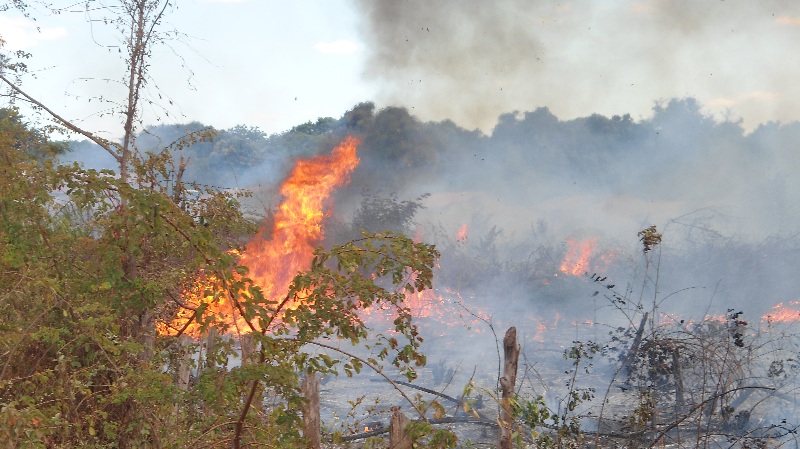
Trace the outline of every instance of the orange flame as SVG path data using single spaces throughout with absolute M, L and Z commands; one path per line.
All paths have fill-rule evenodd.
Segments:
M 544 341 L 544 336 L 545 334 L 548 330 L 547 326 L 542 322 L 537 322 L 536 325 L 536 332 L 533 338 L 535 341 L 540 342 Z
M 567 246 L 567 251 L 564 259 L 560 267 L 560 271 L 564 273 L 577 276 L 585 274 L 589 269 L 589 262 L 593 251 L 596 245 L 597 238 L 592 238 L 584 241 L 577 241 L 569 239 L 566 240 Z
M 171 322 L 156 322 L 156 328 L 158 335 L 177 335 L 181 333 L 195 337 L 200 337 L 199 326 L 194 320 L 195 311 L 200 304 L 207 303 L 212 305 L 208 308 L 218 312 L 214 315 L 224 321 L 228 314 L 223 311 L 233 311 L 233 306 L 229 304 L 225 295 L 219 295 L 215 300 L 214 293 L 222 290 L 222 286 L 216 276 L 200 271 L 190 280 L 182 286 L 181 300 L 189 307 L 180 309 L 177 314 Z
M 443 298 L 432 290 L 425 290 L 421 292 L 411 293 L 406 293 L 405 305 L 411 309 L 415 317 L 432 317 L 436 314 L 442 312 L 442 306 L 445 304 Z
M 775 322 L 795 322 L 800 321 L 800 312 L 797 308 L 787 307 L 783 303 L 779 303 L 772 307 L 772 311 L 762 316 L 762 320 L 770 323 Z M 800 300 L 799 300 L 789 302 L 789 305 L 794 306 L 800 305 Z
M 285 294 L 292 279 L 298 272 L 309 268 L 313 257 L 314 245 L 324 237 L 322 224 L 328 200 L 335 187 L 342 185 L 349 181 L 349 175 L 357 167 L 359 160 L 355 154 L 359 140 L 348 136 L 343 142 L 333 149 L 332 153 L 298 161 L 290 175 L 281 187 L 280 192 L 285 198 L 274 217 L 271 232 L 265 223 L 240 256 L 239 263 L 249 269 L 249 277 L 261 288 L 265 298 L 280 301 Z M 229 330 L 247 334 L 251 329 L 223 293 L 214 298 L 213 292 L 221 292 L 221 286 L 216 278 L 200 274 L 184 291 L 182 299 L 194 308 L 202 302 L 208 303 L 208 311 L 227 325 Z M 194 316 L 191 310 L 183 309 L 172 323 L 158 325 L 159 334 L 174 335 L 183 327 L 188 335 L 198 336 L 198 327 L 195 323 L 185 326 Z
M 424 234 L 424 230 L 422 226 L 418 224 L 417 223 L 412 239 L 415 243 L 419 243 L 422 242 Z

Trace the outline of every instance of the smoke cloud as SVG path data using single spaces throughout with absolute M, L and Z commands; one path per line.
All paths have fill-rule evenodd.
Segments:
M 800 4 L 774 0 L 759 2 L 733 1 L 677 1 L 659 0 L 608 2 L 535 2 L 515 0 L 500 0 L 491 2 L 451 0 L 432 2 L 421 0 L 391 1 L 356 0 L 356 7 L 365 13 L 361 29 L 368 56 L 365 78 L 379 86 L 378 104 L 406 106 L 423 120 L 451 119 L 463 127 L 490 132 L 501 113 L 546 106 L 563 120 L 596 113 L 607 115 L 630 113 L 636 118 L 647 117 L 655 100 L 692 95 L 717 115 L 743 119 L 746 129 L 770 120 L 790 121 L 800 118 L 800 108 L 792 101 L 800 92 L 795 79 L 800 67 L 800 59 L 787 56 L 800 37 Z

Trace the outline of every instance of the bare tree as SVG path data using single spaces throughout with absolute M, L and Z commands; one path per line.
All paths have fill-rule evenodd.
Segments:
M 108 47 L 118 46 L 125 63 L 125 73 L 119 82 L 125 89 L 123 101 L 101 98 L 110 108 L 103 113 L 112 113 L 120 116 L 122 128 L 121 139 L 116 141 L 102 137 L 79 126 L 22 88 L 20 77 L 11 74 L 20 74 L 25 67 L 7 60 L 0 66 L 0 80 L 7 85 L 14 99 L 24 101 L 41 111 L 62 129 L 85 137 L 98 145 L 115 159 L 118 165 L 118 175 L 121 181 L 141 188 L 144 180 L 133 176 L 136 165 L 141 163 L 141 157 L 136 148 L 136 136 L 140 129 L 143 100 L 153 105 L 153 100 L 144 98 L 144 88 L 153 81 L 149 77 L 150 59 L 154 47 L 178 36 L 178 32 L 161 30 L 165 15 L 173 8 L 173 2 L 166 0 L 122 0 L 112 4 L 91 0 L 85 0 L 82 5 L 82 11 L 93 22 L 98 22 L 114 27 L 120 38 L 119 45 L 113 44 Z M 128 334 L 144 344 L 147 349 L 142 357 L 149 358 L 152 354 L 155 335 L 155 324 L 152 306 L 130 307 L 125 327 Z M 125 238 L 120 238 L 122 252 L 124 278 L 133 283 L 138 277 L 141 260 L 134 253 L 137 249 L 129 246 Z M 119 195 L 116 211 L 120 223 L 125 223 L 128 212 L 128 198 L 124 195 Z M 28 6 L 23 2 L 14 1 L 13 6 L 26 13 Z M 124 236 L 130 229 L 120 229 L 120 235 Z M 185 161 L 180 163 L 185 169 Z

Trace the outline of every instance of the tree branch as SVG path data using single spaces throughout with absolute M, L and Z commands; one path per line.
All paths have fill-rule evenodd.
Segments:
M 22 96 L 27 100 L 48 113 L 52 117 L 61 125 L 74 132 L 82 135 L 98 145 L 114 157 L 116 161 L 121 163 L 122 159 L 120 155 L 115 152 L 112 148 L 121 149 L 120 145 L 100 137 L 73 124 L 69 121 L 65 119 L 39 101 L 28 94 L 2 74 L 0 74 L 0 79 L 8 85 L 17 93 Z

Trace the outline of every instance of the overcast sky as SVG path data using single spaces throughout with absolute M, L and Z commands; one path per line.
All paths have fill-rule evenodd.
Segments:
M 189 36 L 156 51 L 151 70 L 156 84 L 149 87 L 150 98 L 166 106 L 169 116 L 155 108 L 145 110 L 145 123 L 199 121 L 222 129 L 239 124 L 257 126 L 268 132 L 279 132 L 321 116 L 337 117 L 360 101 L 375 101 L 379 107 L 399 104 L 425 120 L 451 119 L 462 126 L 490 132 L 499 114 L 546 106 L 563 120 L 598 113 L 609 115 L 630 113 L 635 119 L 648 117 L 655 100 L 689 96 L 697 98 L 709 113 L 741 120 L 747 130 L 768 120 L 791 121 L 800 119 L 800 55 L 796 49 L 800 38 L 800 2 L 788 0 L 610 0 L 606 1 L 460 0 L 293 0 L 184 0 L 167 18 L 167 24 Z M 0 14 L 0 33 L 10 50 L 23 49 L 34 54 L 29 64 L 36 78 L 27 78 L 23 86 L 35 97 L 88 128 L 118 136 L 119 125 L 101 112 L 99 97 L 116 98 L 113 87 L 123 76 L 124 65 L 113 49 L 117 39 L 84 12 L 49 15 L 43 11 L 32 11 L 36 23 L 11 13 Z

